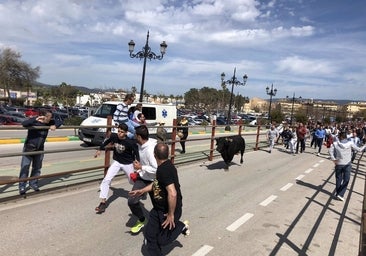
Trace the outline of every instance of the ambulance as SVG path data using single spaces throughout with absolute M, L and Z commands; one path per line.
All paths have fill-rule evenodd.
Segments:
M 80 124 L 80 128 L 78 130 L 78 136 L 81 141 L 88 145 L 101 145 L 104 140 L 106 135 L 107 125 L 107 116 L 112 116 L 112 118 L 118 104 L 123 103 L 118 101 L 109 101 L 103 103 L 95 112 L 94 114 L 86 119 Z M 171 104 L 160 104 L 142 103 L 142 112 L 145 116 L 147 125 L 149 128 L 149 133 L 152 138 L 156 138 L 156 128 L 160 123 L 164 123 L 165 128 L 167 132 L 167 137 L 171 136 L 172 128 L 173 124 L 173 120 L 177 118 L 177 109 L 175 105 Z M 134 107 L 138 103 L 134 103 L 129 107 Z M 113 119 L 111 124 L 114 125 Z

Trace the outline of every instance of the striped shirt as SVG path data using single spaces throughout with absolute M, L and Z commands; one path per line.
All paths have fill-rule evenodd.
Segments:
M 113 115 L 113 121 L 119 124 L 127 122 L 129 118 L 128 117 L 128 104 L 127 106 L 124 102 L 122 103 L 117 105 L 116 109 Z

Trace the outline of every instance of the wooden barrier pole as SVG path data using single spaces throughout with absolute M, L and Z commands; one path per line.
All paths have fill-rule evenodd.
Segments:
M 104 171 L 104 176 L 106 176 L 110 163 L 110 160 L 111 150 L 110 150 L 106 148 L 105 153 L 104 166 L 105 164 Z M 108 127 L 106 131 L 106 138 L 109 138 L 111 134 L 112 118 L 112 116 L 107 116 L 107 125 Z
M 174 164 L 175 156 L 175 147 L 176 143 L 177 127 L 177 119 L 173 119 L 172 138 L 171 136 L 171 140 L 172 141 L 171 148 L 171 159 L 170 159 L 173 164 Z
M 258 144 L 259 146 L 259 141 L 260 129 L 260 125 L 258 125 L 257 128 L 256 140 L 256 144 L 254 150 L 257 151 L 259 149 Z
M 213 155 L 215 139 L 215 134 L 216 124 L 216 120 L 213 120 L 212 125 L 211 137 L 210 140 L 211 140 L 210 147 L 210 151 L 208 160 L 211 161 L 213 160 Z

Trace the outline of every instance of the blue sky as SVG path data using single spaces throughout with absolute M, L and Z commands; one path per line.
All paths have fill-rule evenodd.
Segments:
M 140 51 L 145 44 L 147 31 L 150 30 L 149 44 L 153 52 L 159 54 L 159 45 L 164 40 L 169 45 L 163 60 L 147 61 L 145 89 L 149 94 L 181 95 L 193 88 L 211 87 L 220 89 L 220 73 L 225 72 L 227 80 L 231 78 L 236 66 L 238 79 L 245 74 L 249 77 L 246 86 L 236 86 L 233 93 L 251 97 L 269 98 L 264 89 L 273 83 L 279 98 L 295 95 L 303 98 L 365 100 L 366 58 L 366 0 L 274 0 L 270 1 L 240 0 L 118 0 L 0 0 L 0 48 L 9 47 L 21 53 L 24 61 L 41 68 L 40 82 L 55 85 L 65 82 L 72 85 L 100 88 L 130 89 L 134 86 L 140 91 L 143 60 L 129 58 L 128 43 L 132 38 L 136 44 L 135 51 Z

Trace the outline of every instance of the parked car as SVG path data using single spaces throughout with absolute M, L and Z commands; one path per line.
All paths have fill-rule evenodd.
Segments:
M 249 123 L 249 125 L 254 126 L 258 125 L 257 124 L 257 120 L 256 119 L 252 121 Z
M 24 118 L 8 115 L 0 114 L 0 125 L 21 125 L 22 123 L 26 118 Z
M 227 124 L 226 119 L 225 117 L 217 117 L 216 122 L 217 125 L 226 125 Z
M 28 108 L 28 109 L 24 111 L 25 116 L 28 117 L 32 117 L 37 116 L 39 115 L 39 111 L 36 109 L 32 108 Z

